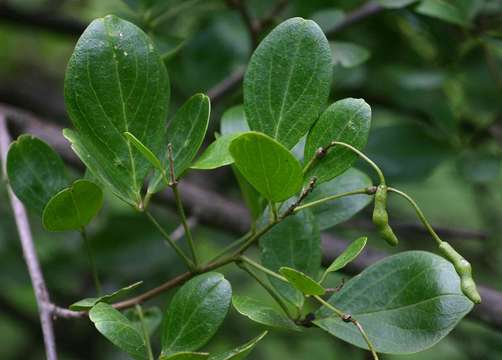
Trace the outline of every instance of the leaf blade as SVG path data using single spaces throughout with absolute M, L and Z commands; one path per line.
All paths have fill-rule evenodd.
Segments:
M 286 267 L 281 267 L 279 270 L 280 274 L 284 276 L 288 281 L 291 284 L 297 289 L 301 291 L 305 295 L 321 295 L 325 294 L 326 290 L 318 283 L 307 275 L 299 271 L 292 268 Z
M 234 349 L 218 354 L 214 354 L 209 357 L 209 360 L 242 360 L 246 358 L 251 352 L 257 344 L 259 342 L 268 334 L 267 330 L 259 335 L 255 338 L 244 344 Z

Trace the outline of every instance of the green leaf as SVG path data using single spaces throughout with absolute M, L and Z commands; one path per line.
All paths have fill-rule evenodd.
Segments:
M 211 355 L 208 360 L 242 360 L 246 358 L 252 351 L 259 341 L 260 341 L 266 336 L 268 332 L 266 331 L 261 334 L 255 338 L 251 340 L 245 344 L 234 349 L 223 353 Z
M 396 9 L 399 8 L 405 7 L 409 5 L 418 1 L 419 0 L 378 0 L 378 3 L 382 6 L 386 8 Z
M 162 166 L 160 161 L 155 154 L 152 153 L 150 149 L 149 149 L 138 139 L 132 134 L 129 132 L 125 132 L 124 134 L 128 139 L 133 146 L 145 157 L 145 159 L 149 161 L 152 166 L 157 169 L 161 171 L 162 171 Z
M 338 101 L 329 106 L 322 114 L 309 133 L 307 138 L 304 161 L 307 162 L 311 160 L 320 147 L 324 147 L 328 145 L 334 140 L 350 144 L 361 151 L 366 144 L 370 128 L 371 116 L 371 107 L 362 99 L 347 98 Z M 353 163 L 357 159 L 357 155 L 348 149 L 336 146 L 328 151 L 327 155 L 318 161 L 314 167 L 307 172 L 306 178 L 317 177 L 317 184 L 330 180 L 346 171 Z
M 233 307 L 241 314 L 258 323 L 275 328 L 298 331 L 302 331 L 302 329 L 286 316 L 277 310 L 254 299 L 247 297 L 234 295 L 232 299 Z
M 103 193 L 100 187 L 91 181 L 81 179 L 76 181 L 69 187 L 62 190 L 51 198 L 43 210 L 42 221 L 44 228 L 50 231 L 82 230 L 92 220 L 102 207 L 103 203 Z
M 415 10 L 418 13 L 440 19 L 444 21 L 465 27 L 470 24 L 471 12 L 475 6 L 475 1 L 469 0 L 459 0 L 455 1 L 439 0 L 422 0 Z
M 172 143 L 173 151 L 174 171 L 176 178 L 180 178 L 183 174 L 190 166 L 200 147 L 204 139 L 208 127 L 210 112 L 210 100 L 205 94 L 196 94 L 186 101 L 184 105 L 178 110 L 174 118 L 169 124 L 167 130 L 167 143 Z M 148 189 L 148 193 L 154 193 L 162 189 L 165 184 L 162 180 L 162 174 L 157 171 Z M 164 159 L 165 169 L 169 168 L 168 154 L 167 151 Z
M 262 132 L 277 140 L 290 150 L 308 130 L 315 121 L 328 98 L 332 74 L 332 63 L 331 54 L 328 42 L 323 32 L 315 22 L 299 18 L 292 18 L 280 24 L 263 40 L 251 57 L 244 80 L 244 102 L 247 119 L 251 130 Z
M 67 68 L 65 82 L 65 100 L 67 109 L 76 131 L 65 130 L 64 135 L 72 144 L 72 148 L 101 183 L 109 187 L 120 198 L 130 204 L 140 208 L 141 202 L 141 190 L 144 179 L 151 167 L 150 163 L 129 141 L 123 134 L 128 131 L 132 134 L 158 157 L 163 147 L 165 124 L 170 93 L 168 76 L 164 64 L 147 35 L 135 25 L 114 16 L 108 16 L 93 21 L 79 39 Z
M 223 113 L 220 124 L 220 131 L 222 135 L 225 135 L 246 132 L 250 131 L 247 121 L 243 105 L 237 105 L 230 108 Z
M 281 267 L 286 266 L 300 271 L 313 278 L 317 278 L 319 274 L 321 266 L 321 245 L 319 229 L 315 218 L 313 214 L 308 208 L 294 215 L 288 217 L 275 226 L 260 239 L 261 261 L 263 265 L 273 271 L 277 272 Z M 271 283 L 281 295 L 297 307 L 301 307 L 305 298 L 300 292 L 290 285 L 280 280 L 270 276 L 269 279 Z
M 279 271 L 288 281 L 292 285 L 306 295 L 323 295 L 326 291 L 320 284 L 308 276 L 301 272 L 297 270 L 287 267 L 280 267 Z
M 210 272 L 196 277 L 185 284 L 175 295 L 169 305 L 163 327 L 162 340 L 162 354 L 167 355 L 182 351 L 195 351 L 207 343 L 217 330 L 227 314 L 231 299 L 231 287 L 229 282 L 219 273 Z
M 69 181 L 66 175 L 63 162 L 59 155 L 48 145 L 41 140 L 30 135 L 21 135 L 18 139 L 11 144 L 8 152 L 6 166 L 8 176 L 10 185 L 17 197 L 29 208 L 42 214 L 43 208 L 52 196 L 68 185 Z
M 168 356 L 164 355 L 159 356 L 159 360 L 197 360 L 206 359 L 209 357 L 209 353 L 191 352 L 180 352 Z
M 241 173 L 251 185 L 267 199 L 276 202 L 282 201 L 287 199 L 296 193 L 301 189 L 303 178 L 303 174 L 301 166 L 297 159 L 283 146 L 279 143 L 266 135 L 255 132 L 250 132 L 242 134 L 233 140 L 230 146 L 230 152 L 235 161 L 235 164 Z
M 323 203 L 312 208 L 312 210 L 319 224 L 320 230 L 325 230 L 343 222 L 348 220 L 372 202 L 372 197 L 364 194 L 340 198 Z M 314 187 L 314 189 L 308 197 L 305 202 L 315 201 L 330 196 L 372 186 L 372 181 L 366 174 L 359 170 L 354 168 L 350 168 L 342 174 L 334 179 Z
M 370 56 L 370 52 L 365 48 L 359 45 L 352 43 L 348 42 L 336 41 L 331 41 L 330 44 L 333 62 L 334 65 L 338 65 L 347 68 L 355 67 L 362 64 L 368 60 Z
M 95 298 L 86 298 L 79 301 L 71 305 L 69 309 L 77 311 L 84 310 L 88 310 L 97 304 L 97 303 L 102 302 L 110 304 L 116 301 L 121 298 L 126 294 L 140 286 L 144 282 L 140 281 L 122 288 L 110 294 L 109 294 Z
M 324 277 L 328 273 L 337 271 L 343 268 L 348 264 L 354 260 L 361 252 L 364 248 L 367 242 L 367 237 L 360 237 L 354 241 L 334 260 L 330 266 L 326 269 Z
M 191 169 L 208 170 L 214 169 L 231 164 L 235 161 L 234 160 L 231 155 L 229 149 L 231 142 L 241 134 L 237 133 L 220 136 L 214 142 L 210 144 L 196 161 L 191 165 Z
M 148 360 L 147 347 L 143 335 L 125 316 L 108 304 L 103 303 L 99 303 L 90 310 L 89 315 L 90 320 L 93 322 L 97 330 L 106 338 L 133 358 L 137 360 Z
M 329 299 L 329 303 L 346 313 L 350 314 L 361 324 L 377 352 L 398 354 L 419 352 L 432 346 L 449 333 L 464 316 L 472 309 L 473 303 L 464 296 L 460 288 L 460 280 L 452 265 L 441 257 L 430 253 L 418 251 L 411 251 L 391 256 L 368 268 L 345 284 L 341 290 Z M 316 314 L 315 324 L 335 336 L 359 347 L 366 348 L 365 342 L 353 324 L 344 322 L 337 316 L 333 316 L 330 310 L 323 307 Z

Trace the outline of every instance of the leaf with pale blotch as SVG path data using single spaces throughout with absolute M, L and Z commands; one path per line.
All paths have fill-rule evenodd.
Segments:
M 81 179 L 76 181 L 69 187 L 62 190 L 51 198 L 43 210 L 42 219 L 43 226 L 50 231 L 82 230 L 97 214 L 103 205 L 103 193 L 99 186 L 90 181 Z
M 359 150 L 363 149 L 367 142 L 370 128 L 371 116 L 371 109 L 365 101 L 360 99 L 347 98 L 336 102 L 331 105 L 325 110 L 309 132 L 305 148 L 305 154 L 304 161 L 308 162 L 315 156 L 316 152 L 319 148 L 328 146 L 334 140 L 341 142 L 348 143 Z M 351 167 L 354 162 L 358 157 L 353 151 L 341 146 L 335 146 L 329 150 L 325 156 L 319 159 L 306 175 L 306 178 L 317 177 L 317 184 L 330 180 L 341 174 Z
M 116 346 L 131 356 L 134 360 L 148 360 L 147 346 L 144 338 L 142 332 L 121 313 L 110 305 L 105 303 L 98 303 L 89 311 L 89 318 L 94 324 L 97 330 L 106 338 Z
M 262 132 L 277 140 L 290 150 L 308 130 L 317 118 L 322 107 L 328 99 L 332 74 L 332 63 L 331 54 L 328 42 L 323 32 L 315 22 L 299 18 L 293 18 L 283 22 L 272 31 L 260 44 L 251 57 L 244 79 L 244 102 L 247 119 L 251 130 Z
M 42 214 L 43 209 L 52 196 L 68 185 L 69 181 L 66 174 L 63 162 L 59 155 L 47 144 L 41 140 L 30 135 L 21 135 L 17 140 L 12 143 L 8 151 L 6 168 L 10 186 L 16 195 L 24 204 L 27 207 Z
M 189 352 L 197 350 L 208 342 L 220 326 L 227 314 L 232 294 L 230 283 L 220 273 L 210 272 L 198 276 L 189 281 L 178 290 L 170 303 L 165 315 L 162 334 L 162 355 L 170 355 L 179 352 Z
M 69 114 L 76 131 L 65 130 L 64 135 L 71 143 L 73 149 L 102 185 L 108 186 L 119 198 L 136 207 L 141 207 L 141 189 L 145 178 L 151 168 L 151 164 L 129 141 L 123 134 L 128 131 L 132 134 L 158 157 L 164 149 L 163 142 L 165 138 L 165 122 L 170 94 L 168 77 L 164 64 L 149 38 L 138 26 L 111 15 L 93 21 L 82 34 L 69 61 L 65 79 L 65 102 Z
M 366 269 L 362 273 L 348 281 L 341 290 L 329 299 L 329 303 L 335 306 L 343 312 L 350 314 L 361 324 L 377 352 L 398 354 L 415 353 L 431 347 L 448 334 L 473 307 L 473 303 L 463 295 L 460 286 L 460 280 L 452 265 L 440 256 L 420 251 L 410 251 L 391 256 Z M 316 314 L 315 324 L 332 335 L 362 348 L 367 348 L 366 343 L 353 324 L 344 322 L 329 309 L 323 306 Z
M 261 334 L 255 338 L 251 340 L 245 344 L 234 349 L 218 354 L 214 354 L 209 357 L 209 360 L 242 360 L 246 358 L 252 351 L 257 344 L 259 342 L 266 336 L 268 332 L 266 331 Z
M 246 180 L 262 195 L 267 199 L 276 202 L 285 200 L 297 193 L 301 189 L 303 178 L 303 174 L 301 166 L 297 159 L 282 145 L 267 135 L 255 132 L 248 132 L 242 134 L 233 140 L 230 146 L 230 152 L 235 161 L 235 165 Z
M 79 301 L 71 305 L 70 304 L 70 309 L 75 311 L 84 310 L 88 310 L 100 302 L 108 303 L 109 304 L 114 302 L 121 298 L 126 294 L 140 286 L 144 282 L 140 281 L 122 288 L 110 294 L 101 296 L 96 298 L 86 298 Z
M 298 331 L 303 331 L 300 327 L 296 325 L 293 321 L 277 310 L 256 300 L 249 297 L 241 296 L 236 296 L 234 295 L 232 299 L 233 307 L 241 314 L 258 323 L 275 328 Z
M 281 267 L 278 272 L 285 277 L 288 282 L 305 295 L 323 295 L 326 291 L 321 285 L 310 277 L 303 273 L 297 270 L 287 267 Z

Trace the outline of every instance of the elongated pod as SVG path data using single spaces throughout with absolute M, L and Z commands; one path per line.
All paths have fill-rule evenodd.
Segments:
M 377 187 L 375 195 L 374 204 L 374 209 L 372 219 L 380 235 L 389 245 L 394 246 L 398 245 L 398 239 L 390 226 L 388 220 L 388 214 L 386 209 L 387 193 L 387 186 L 382 184 Z

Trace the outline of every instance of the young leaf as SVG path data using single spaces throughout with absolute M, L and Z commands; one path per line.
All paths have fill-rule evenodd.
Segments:
M 306 209 L 293 216 L 288 217 L 274 227 L 260 239 L 261 261 L 263 265 L 273 271 L 277 271 L 284 266 L 290 267 L 302 272 L 313 278 L 317 278 L 319 274 L 321 266 L 321 243 L 319 229 L 315 217 L 309 209 Z M 290 302 L 298 307 L 302 306 L 305 297 L 297 290 L 293 287 L 285 282 L 270 276 L 269 279 L 271 283 L 278 292 Z
M 276 141 L 266 135 L 255 132 L 248 132 L 242 134 L 233 140 L 230 146 L 230 152 L 235 161 L 235 164 L 241 173 L 251 185 L 267 199 L 276 202 L 285 200 L 292 196 L 301 189 L 303 178 L 303 172 L 300 164 L 288 150 Z
M 88 310 L 100 302 L 108 303 L 109 304 L 115 302 L 129 292 L 135 289 L 143 283 L 142 281 L 137 282 L 122 288 L 110 294 L 95 298 L 86 298 L 79 301 L 71 305 L 69 309 L 77 311 L 84 310 Z
M 147 347 L 142 332 L 135 327 L 125 316 L 108 304 L 102 303 L 98 303 L 90 310 L 89 315 L 90 320 L 93 322 L 96 328 L 101 334 L 115 345 L 124 351 L 136 360 L 148 360 L 148 356 Z
M 332 263 L 326 270 L 322 278 L 321 283 L 325 277 L 328 273 L 337 271 L 341 269 L 354 260 L 361 252 L 364 248 L 367 242 L 367 237 L 360 237 L 351 243 Z
M 329 145 L 334 140 L 344 142 L 362 150 L 366 144 L 370 128 L 371 114 L 371 110 L 368 104 L 364 100 L 360 99 L 347 98 L 336 102 L 331 105 L 325 110 L 309 132 L 305 149 L 305 154 L 304 161 L 307 162 L 311 160 L 319 148 Z M 348 149 L 336 146 L 329 150 L 326 156 L 317 161 L 316 165 L 307 172 L 306 178 L 317 177 L 317 184 L 328 181 L 345 172 L 353 163 L 357 159 L 357 155 Z
M 353 43 L 347 42 L 338 41 L 330 42 L 330 46 L 334 65 L 338 65 L 347 68 L 355 67 L 363 63 L 368 60 L 370 56 L 370 52 L 365 48 L 359 45 Z
M 206 359 L 209 357 L 209 353 L 191 352 L 179 352 L 174 354 L 166 356 L 161 354 L 161 355 L 158 360 L 201 360 Z
M 324 230 L 348 220 L 368 205 L 372 201 L 372 197 L 362 193 L 362 195 L 356 195 L 340 198 L 323 203 L 312 208 L 312 210 L 319 224 L 320 230 Z M 339 176 L 329 181 L 316 186 L 305 202 L 315 201 L 326 197 L 372 186 L 372 181 L 366 174 L 359 170 L 354 168 L 350 168 Z
M 164 65 L 158 53 L 145 33 L 135 25 L 114 16 L 108 16 L 93 21 L 84 32 L 78 41 L 68 65 L 65 81 L 65 100 L 67 109 L 76 131 L 65 131 L 64 135 L 72 143 L 72 147 L 82 161 L 102 183 L 109 187 L 120 198 L 130 204 L 139 207 L 141 203 L 141 190 L 144 179 L 151 167 L 150 163 L 129 141 L 122 133 L 128 132 L 132 134 L 158 157 L 162 148 L 165 131 L 165 123 L 170 93 L 168 76 Z
M 145 159 L 149 161 L 151 165 L 153 165 L 155 169 L 162 171 L 162 166 L 160 161 L 155 154 L 153 154 L 151 150 L 146 147 L 143 143 L 132 134 L 129 132 L 125 132 L 124 134 L 128 139 L 133 146 L 145 157 Z
M 198 159 L 191 165 L 191 169 L 208 170 L 214 169 L 231 164 L 235 161 L 230 154 L 229 147 L 232 141 L 241 134 L 238 133 L 219 136 L 214 142 L 209 145 Z
M 30 135 L 21 135 L 17 140 L 12 143 L 8 151 L 6 167 L 10 185 L 17 197 L 29 208 L 42 214 L 43 208 L 52 196 L 68 185 L 69 181 L 66 175 L 63 162 L 59 155 L 48 145 L 41 140 Z
M 258 323 L 268 326 L 282 329 L 298 331 L 302 331 L 303 330 L 291 320 L 277 310 L 254 299 L 247 297 L 234 295 L 232 299 L 233 307 L 241 314 Z
M 162 355 L 169 355 L 180 351 L 187 352 L 195 351 L 207 343 L 217 330 L 227 314 L 231 299 L 231 287 L 229 282 L 219 273 L 210 272 L 196 277 L 185 284 L 174 296 L 166 312 L 162 335 Z
M 291 268 L 287 267 L 280 267 L 279 271 L 288 281 L 291 284 L 305 295 L 323 295 L 326 291 L 320 284 L 308 276 L 301 272 Z
M 331 54 L 328 42 L 324 34 L 317 24 L 312 21 L 299 18 L 292 18 L 280 24 L 264 39 L 255 51 L 250 60 L 244 80 L 244 102 L 246 115 L 251 130 L 262 132 L 277 140 L 290 150 L 308 130 L 318 116 L 322 106 L 327 102 L 332 74 L 332 63 Z
M 437 255 L 420 251 L 411 251 L 391 256 L 371 266 L 345 284 L 341 290 L 330 298 L 329 302 L 342 311 L 348 313 L 361 324 L 377 352 L 399 354 L 419 352 L 432 346 L 449 333 L 462 318 L 472 309 L 473 303 L 464 296 L 460 288 L 460 280 L 453 267 L 448 261 Z M 353 324 L 344 322 L 330 310 L 324 307 L 316 313 L 315 324 L 335 336 L 359 347 L 366 348 L 366 344 L 360 333 L 355 329 Z
M 257 337 L 251 340 L 245 344 L 232 350 L 223 353 L 211 355 L 208 360 L 242 360 L 246 358 L 252 351 L 259 341 L 261 341 L 269 332 L 265 331 Z
M 169 124 L 167 130 L 167 143 L 171 143 L 173 148 L 173 153 L 174 171 L 176 178 L 181 177 L 187 168 L 189 168 L 203 141 L 208 127 L 210 112 L 210 100 L 205 94 L 196 94 L 186 101 L 184 105 L 177 111 L 175 116 Z M 158 170 L 149 186 L 148 192 L 153 193 L 158 192 L 163 186 L 162 175 Z M 166 151 L 166 156 L 164 160 L 165 168 L 169 168 L 169 164 Z
M 90 181 L 81 179 L 76 181 L 69 187 L 62 190 L 51 198 L 43 210 L 42 219 L 43 226 L 50 231 L 57 231 L 80 230 L 88 224 L 100 210 L 103 204 L 103 193 L 100 187 Z

